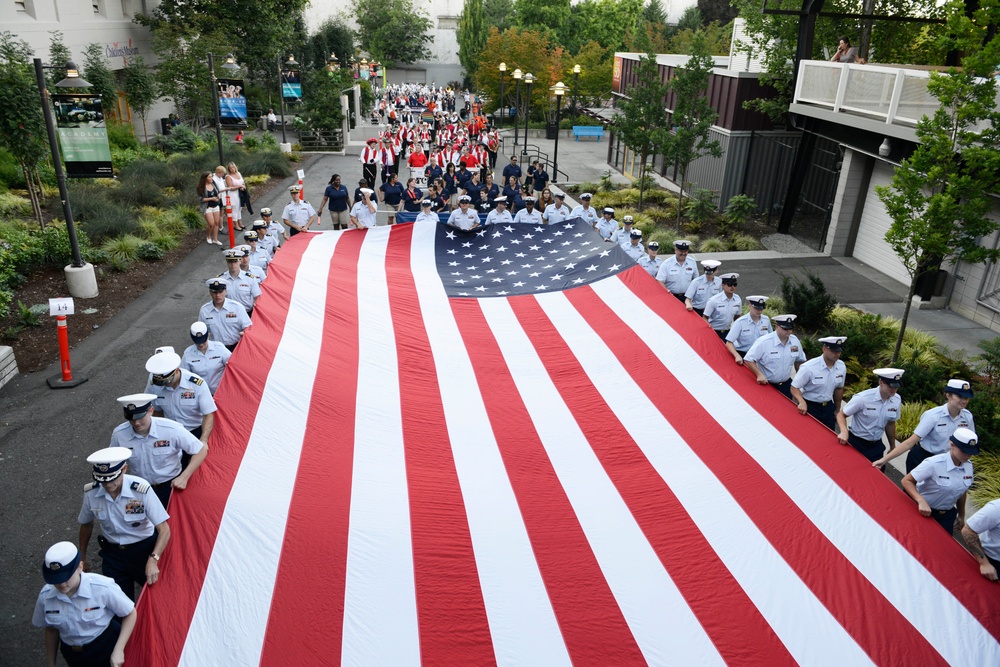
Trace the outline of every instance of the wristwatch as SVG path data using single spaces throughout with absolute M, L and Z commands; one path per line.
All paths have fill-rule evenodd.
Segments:
M 152 553 L 151 553 L 149 557 L 158 562 L 160 560 L 160 556 L 158 554 Z

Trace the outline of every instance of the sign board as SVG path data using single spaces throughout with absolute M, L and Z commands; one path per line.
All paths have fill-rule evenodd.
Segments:
M 217 79 L 220 115 L 221 124 L 246 126 L 247 117 L 247 102 L 244 90 L 244 81 L 240 79 Z
M 114 177 L 110 150 L 101 99 L 99 95 L 82 95 L 52 94 L 51 99 L 55 117 L 59 142 L 68 178 L 109 178 Z
M 50 298 L 49 301 L 50 316 L 66 316 L 74 314 L 74 300 L 70 297 L 64 298 Z
M 614 58 L 614 62 L 612 80 L 612 91 L 619 93 L 621 93 L 622 58 L 616 55 Z
M 304 177 L 305 175 L 304 170 L 300 169 L 296 172 L 299 181 L 304 181 Z
M 282 94 L 286 103 L 295 104 L 302 102 L 302 89 L 299 71 L 291 70 L 284 70 L 281 72 L 282 80 Z

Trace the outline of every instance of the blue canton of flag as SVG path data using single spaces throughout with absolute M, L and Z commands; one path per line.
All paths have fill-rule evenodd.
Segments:
M 494 224 L 466 232 L 443 224 L 438 227 L 435 251 L 438 271 L 449 297 L 501 297 L 561 290 L 591 283 L 634 267 L 636 263 L 616 244 L 606 243 L 590 225 L 581 219 L 577 218 L 552 225 Z

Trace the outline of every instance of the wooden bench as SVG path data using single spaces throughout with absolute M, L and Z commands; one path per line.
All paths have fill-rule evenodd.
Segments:
M 576 141 L 579 141 L 579 137 L 583 136 L 586 137 L 597 137 L 598 143 L 604 135 L 605 131 L 603 126 L 573 126 L 572 130 Z

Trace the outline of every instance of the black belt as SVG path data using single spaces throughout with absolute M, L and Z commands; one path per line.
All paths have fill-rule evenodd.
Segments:
M 821 407 L 825 407 L 831 404 L 832 400 L 825 401 L 821 402 L 813 401 L 806 399 L 807 404 L 816 405 Z
M 152 535 L 142 539 L 134 543 L 125 545 L 114 543 L 108 540 L 101 534 L 98 538 L 99 545 L 103 548 L 114 548 L 123 551 L 127 551 L 142 546 L 143 542 L 149 539 Z
M 942 510 L 934 509 L 932 510 L 933 514 L 934 514 L 939 516 L 944 515 L 956 509 L 954 507 L 946 509 Z
M 866 443 L 872 446 L 879 445 L 883 444 L 881 438 L 873 440 L 862 438 L 852 432 L 849 432 L 849 435 L 864 443 Z

